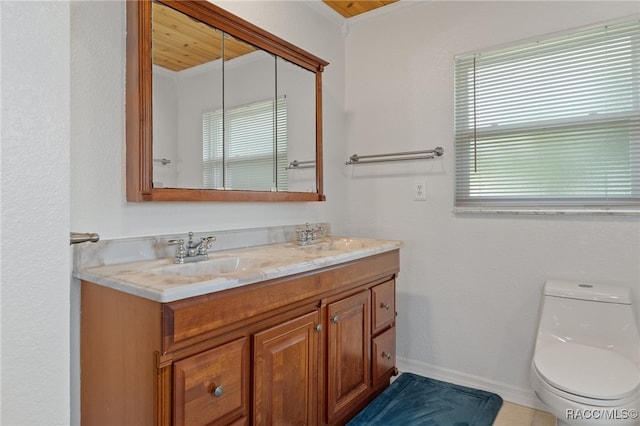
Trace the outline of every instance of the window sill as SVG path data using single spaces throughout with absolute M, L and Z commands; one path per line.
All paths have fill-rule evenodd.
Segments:
M 624 209 L 620 208 L 614 209 L 577 209 L 547 208 L 519 208 L 497 207 L 454 207 L 453 213 L 458 214 L 496 214 L 519 215 L 578 215 L 601 216 L 640 216 L 640 208 L 636 209 L 630 208 Z

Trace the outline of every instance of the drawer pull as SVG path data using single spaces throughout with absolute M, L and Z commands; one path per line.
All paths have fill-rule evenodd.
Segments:
M 388 360 L 392 359 L 391 358 L 391 354 L 384 352 L 382 354 L 382 358 L 384 358 Z
M 381 304 L 381 308 L 388 310 L 390 309 L 390 305 L 387 303 L 388 304 L 382 303 Z
M 224 391 L 224 390 L 223 386 L 216 386 L 211 393 L 214 397 L 220 397 L 223 395 Z
M 339 316 L 335 315 L 337 316 L 332 317 L 331 320 L 334 323 L 338 323 L 339 321 Z

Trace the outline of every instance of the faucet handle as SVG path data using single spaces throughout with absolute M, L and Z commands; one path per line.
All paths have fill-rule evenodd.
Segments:
M 168 245 L 176 245 L 178 246 L 176 250 L 175 259 L 174 258 L 175 263 L 183 263 L 186 255 L 187 254 L 185 245 L 183 239 L 179 239 L 177 240 L 173 239 L 167 241 Z
M 199 254 L 207 254 L 207 250 L 212 246 L 213 241 L 215 241 L 217 237 L 213 236 L 209 236 L 207 237 L 202 237 L 199 246 Z

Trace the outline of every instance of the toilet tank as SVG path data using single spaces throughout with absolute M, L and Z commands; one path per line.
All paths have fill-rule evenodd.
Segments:
M 625 286 L 613 284 L 580 282 L 556 280 L 551 280 L 546 282 L 544 289 L 544 295 L 581 300 L 631 305 L 631 293 L 629 288 Z
M 540 316 L 540 322 L 536 345 L 543 345 L 560 342 L 570 342 L 599 347 L 617 352 L 638 364 L 640 348 L 640 338 L 637 327 L 629 288 L 621 285 L 564 281 L 552 280 L 545 284 Z

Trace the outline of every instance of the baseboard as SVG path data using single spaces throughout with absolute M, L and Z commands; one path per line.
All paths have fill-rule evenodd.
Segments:
M 405 358 L 397 357 L 396 360 L 397 368 L 402 372 L 408 372 L 460 385 L 484 390 L 498 394 L 506 401 L 539 410 L 547 411 L 538 399 L 533 390 L 519 388 L 503 383 L 490 380 L 483 377 L 468 374 Z

